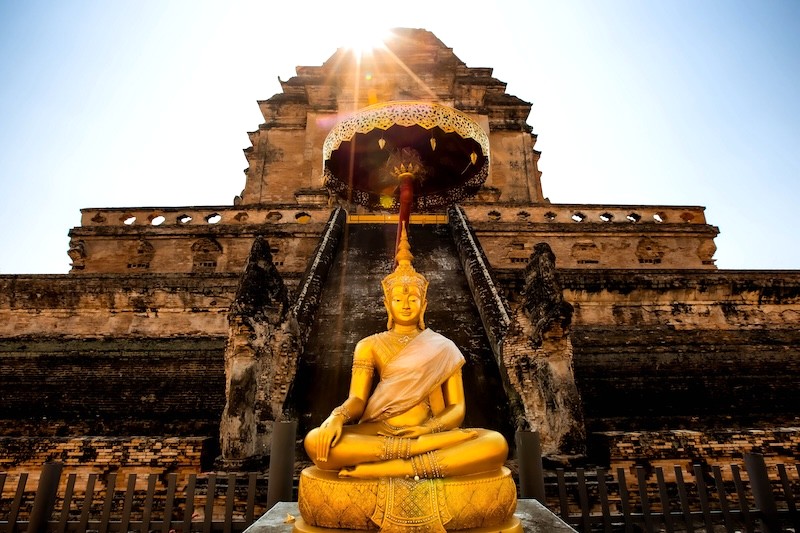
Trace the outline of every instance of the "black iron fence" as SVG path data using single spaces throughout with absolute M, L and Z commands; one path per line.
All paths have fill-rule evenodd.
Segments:
M 600 468 L 594 470 L 556 471 L 551 482 L 545 485 L 546 506 L 579 531 L 746 532 L 800 531 L 800 515 L 797 509 L 800 492 L 800 465 L 774 465 L 769 469 L 760 455 L 746 456 L 744 466 L 714 467 L 709 469 L 696 465 L 689 469 L 617 469 L 614 473 Z M 126 476 L 62 474 L 61 465 L 44 465 L 35 490 L 28 489 L 28 473 L 12 477 L 0 472 L 0 524 L 0 532 L 152 532 L 216 532 L 233 533 L 243 531 L 268 509 L 268 478 L 262 473 L 189 475 L 130 474 Z
M 19 474 L 13 497 L 0 500 L 0 532 L 77 532 L 96 531 L 100 533 L 115 532 L 215 532 L 234 533 L 242 531 L 266 511 L 267 491 L 265 476 L 255 473 L 219 475 L 213 474 L 199 476 L 193 473 L 179 480 L 177 474 L 160 475 L 154 474 L 145 475 L 129 474 L 120 490 L 116 474 L 111 473 L 101 479 L 97 474 L 90 474 L 79 484 L 75 473 L 68 474 L 62 491 L 58 490 L 61 466 L 45 465 L 35 492 L 26 491 L 28 474 Z M 2 493 L 7 476 L 0 472 L 0 495 Z M 55 476 L 47 474 L 48 469 L 58 469 Z
M 758 532 L 773 533 L 791 531 L 800 532 L 800 514 L 797 509 L 800 490 L 800 464 L 789 467 L 777 463 L 772 476 L 761 455 L 745 455 L 745 470 L 735 464 L 723 469 L 716 465 L 709 469 L 694 464 L 684 477 L 684 470 L 676 465 L 671 471 L 658 468 L 650 470 L 637 466 L 632 473 L 621 468 L 612 473 L 600 468 L 588 474 L 582 468 L 569 475 L 562 470 L 557 470 L 557 483 L 548 485 L 547 497 L 550 509 L 579 531 L 672 532 Z

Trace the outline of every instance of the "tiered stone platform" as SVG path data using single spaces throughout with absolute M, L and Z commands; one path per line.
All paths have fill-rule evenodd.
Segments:
M 517 501 L 517 509 L 513 516 L 520 521 L 524 533 L 572 533 L 576 531 L 565 523 L 536 500 L 526 499 Z M 296 528 L 299 511 L 298 504 L 294 502 L 280 502 L 271 509 L 247 529 L 244 533 L 292 533 Z M 333 533 L 328 529 L 318 528 L 315 530 Z

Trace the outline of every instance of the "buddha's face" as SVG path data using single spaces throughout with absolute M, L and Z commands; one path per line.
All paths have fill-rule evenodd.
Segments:
M 416 286 L 396 286 L 391 289 L 390 298 L 387 306 L 390 314 L 393 320 L 394 324 L 403 326 L 418 325 L 420 322 L 420 317 L 424 310 L 425 302 L 419 290 Z

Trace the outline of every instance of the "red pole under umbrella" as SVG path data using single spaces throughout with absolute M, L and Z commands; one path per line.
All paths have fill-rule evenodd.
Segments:
M 410 212 L 430 212 L 460 201 L 477 193 L 487 178 L 489 166 L 489 141 L 485 130 L 468 115 L 450 107 L 433 102 L 395 101 L 364 108 L 336 124 L 326 137 L 323 147 L 325 187 L 350 204 L 362 205 L 371 210 L 398 213 L 398 244 L 402 225 L 410 223 Z

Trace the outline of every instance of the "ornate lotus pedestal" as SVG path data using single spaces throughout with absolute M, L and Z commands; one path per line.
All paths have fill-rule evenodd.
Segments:
M 502 468 L 498 471 L 468 476 L 418 480 L 401 478 L 388 478 L 359 480 L 339 478 L 336 472 L 311 467 L 304 470 L 300 477 L 298 504 L 302 519 L 297 519 L 294 531 L 319 533 L 346 530 L 417 531 L 522 532 L 520 520 L 514 516 L 517 502 L 515 485 L 508 468 Z

